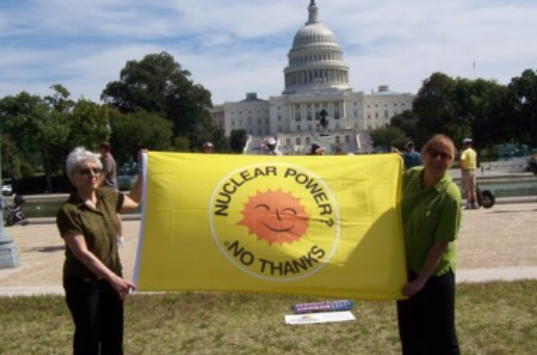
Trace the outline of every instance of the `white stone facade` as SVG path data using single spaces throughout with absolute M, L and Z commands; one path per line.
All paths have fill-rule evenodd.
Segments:
M 322 140 L 329 151 L 338 149 L 344 152 L 367 152 L 372 149 L 367 132 L 374 129 L 385 127 L 389 124 L 392 117 L 412 108 L 413 95 L 391 92 L 386 85 L 380 86 L 378 92 L 367 95 L 362 92 L 353 92 L 349 85 L 349 67 L 343 60 L 343 53 L 332 32 L 320 22 L 315 1 L 311 0 L 308 10 L 309 14 L 307 23 L 295 34 L 292 47 L 288 54 L 289 64 L 284 70 L 284 90 L 280 96 L 272 96 L 267 100 L 258 99 L 256 93 L 248 93 L 246 99 L 239 102 L 228 102 L 214 107 L 212 111 L 213 118 L 219 127 L 223 128 L 227 137 L 235 129 L 244 129 L 251 137 L 250 142 L 254 146 L 266 136 L 278 137 L 280 150 L 285 154 L 304 153 L 312 142 Z M 328 114 L 328 124 L 324 133 L 320 124 L 319 113 L 324 109 Z

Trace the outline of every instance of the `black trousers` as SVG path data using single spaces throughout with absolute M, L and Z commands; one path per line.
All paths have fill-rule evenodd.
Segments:
M 108 282 L 102 280 L 88 283 L 78 279 L 63 280 L 66 294 L 66 301 L 75 324 L 75 330 L 73 342 L 74 355 L 122 355 L 123 353 L 124 304 L 117 293 Z
M 407 300 L 397 302 L 398 323 L 403 355 L 459 355 L 460 351 L 455 328 L 455 276 L 453 271 L 438 277 L 431 277 L 421 291 Z M 409 273 L 409 280 L 415 279 L 417 275 L 413 273 Z

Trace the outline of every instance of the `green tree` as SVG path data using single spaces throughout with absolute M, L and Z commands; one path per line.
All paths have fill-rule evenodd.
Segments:
M 20 167 L 20 177 L 31 177 L 39 171 L 43 172 L 46 178 L 48 191 L 53 191 L 52 180 L 53 175 L 63 175 L 66 154 L 75 146 L 83 145 L 93 149 L 98 141 L 108 134 L 106 112 L 103 107 L 83 99 L 76 102 L 69 99 L 69 91 L 60 85 L 52 85 L 54 92 L 52 96 L 41 97 L 22 92 L 15 96 L 4 97 L 0 102 L 0 112 L 3 128 L 8 136 L 12 146 L 12 162 L 19 161 Z M 18 174 L 15 170 L 13 174 Z
M 70 129 L 66 148 L 69 150 L 66 153 L 76 146 L 83 146 L 89 149 L 95 150 L 100 141 L 109 139 L 111 133 L 109 124 L 108 111 L 106 106 L 97 104 L 82 98 L 81 97 L 73 106 L 68 116 L 68 125 Z
M 3 134 L 2 132 L 1 139 L 1 148 L 0 146 L 1 152 L 2 172 L 1 174 L 3 178 L 9 177 L 17 180 L 22 177 L 21 159 L 14 141 L 11 138 L 9 134 Z
M 387 149 L 391 147 L 396 147 L 401 149 L 409 139 L 406 135 L 404 131 L 399 128 L 395 127 L 389 127 L 377 129 L 371 132 L 371 136 L 373 143 L 374 147 L 380 148 L 383 147 Z
M 128 113 L 142 110 L 160 115 L 173 123 L 173 130 L 174 136 L 183 136 L 189 139 L 192 149 L 196 149 L 214 130 L 209 110 L 212 105 L 210 92 L 200 85 L 193 82 L 190 78 L 191 73 L 180 66 L 169 53 L 164 52 L 157 54 L 148 54 L 140 61 L 130 60 L 121 71 L 120 80 L 109 83 L 103 91 L 101 97 L 104 102 L 123 113 Z
M 537 71 L 527 69 L 518 77 L 513 78 L 507 88 L 507 98 L 506 103 L 508 107 L 508 114 L 506 118 L 510 119 L 509 125 L 511 128 L 510 133 L 518 142 L 532 145 L 533 146 L 537 145 Z
M 418 125 L 418 117 L 412 110 L 407 110 L 395 116 L 391 120 L 391 126 L 399 128 L 408 137 L 413 141 L 418 142 L 420 137 L 419 138 L 417 123 Z M 423 142 L 419 142 L 419 145 L 423 144 Z
M 155 114 L 140 110 L 135 112 L 125 114 L 115 111 L 110 111 L 111 143 L 114 156 L 119 166 L 130 159 L 136 159 L 138 150 L 142 148 L 146 148 L 150 150 L 164 151 L 168 151 L 172 149 L 172 136 L 171 123 L 165 119 Z
M 420 142 L 425 142 L 433 133 L 443 133 L 453 137 L 459 128 L 456 123 L 454 117 L 456 116 L 455 107 L 453 100 L 453 92 L 455 88 L 455 81 L 446 75 L 441 73 L 435 73 L 425 80 L 416 97 L 413 103 L 413 112 L 417 115 L 418 119 L 417 125 L 418 129 L 417 138 Z
M 247 134 L 246 130 L 242 129 L 238 129 L 236 130 L 232 130 L 230 134 L 230 148 L 233 153 L 243 153 L 243 151 L 247 141 Z

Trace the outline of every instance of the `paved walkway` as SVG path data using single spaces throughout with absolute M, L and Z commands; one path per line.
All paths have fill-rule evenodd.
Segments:
M 500 203 L 490 209 L 470 210 L 464 211 L 463 222 L 457 247 L 458 257 L 458 265 L 457 278 L 458 282 L 481 282 L 498 280 L 537 279 L 537 198 L 527 198 L 522 200 L 511 200 L 506 203 Z M 22 265 L 17 268 L 0 270 L 0 296 L 48 294 L 63 294 L 61 283 L 61 274 L 65 248 L 62 240 L 58 235 L 55 224 L 31 224 L 25 227 L 16 226 L 5 229 L 5 233 L 13 239 Z M 124 231 L 127 241 L 120 249 L 120 254 L 124 267 L 125 276 L 131 280 L 133 274 L 140 222 L 136 220 L 126 220 L 124 224 Z

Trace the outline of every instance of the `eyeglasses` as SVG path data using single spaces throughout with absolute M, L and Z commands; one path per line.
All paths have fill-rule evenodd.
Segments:
M 437 150 L 433 148 L 428 148 L 427 151 L 433 159 L 437 159 L 439 156 L 441 159 L 442 160 L 447 161 L 452 159 L 452 156 L 449 154 L 445 152 Z
M 84 168 L 84 169 L 77 170 L 79 174 L 87 176 L 94 176 L 99 175 L 102 171 L 102 169 L 96 168 Z

